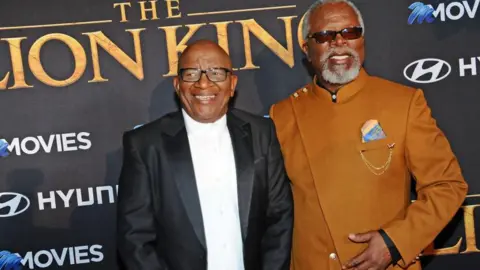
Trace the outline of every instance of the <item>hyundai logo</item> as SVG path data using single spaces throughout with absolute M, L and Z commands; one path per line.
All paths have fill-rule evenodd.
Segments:
M 404 73 L 405 78 L 415 83 L 422 83 L 424 84 L 437 82 L 445 78 L 450 74 L 451 70 L 451 66 L 445 61 L 440 59 L 432 58 L 428 58 L 415 61 L 406 66 L 403 73 Z
M 30 205 L 30 200 L 25 196 L 21 194 L 10 192 L 0 193 L 0 217 L 8 217 L 15 216 L 22 213 L 27 210 Z

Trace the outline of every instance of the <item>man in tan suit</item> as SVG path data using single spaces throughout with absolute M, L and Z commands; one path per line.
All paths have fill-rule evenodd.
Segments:
M 422 91 L 368 75 L 362 66 L 364 59 L 364 26 L 360 12 L 351 2 L 339 0 L 316 2 L 306 14 L 304 21 L 304 50 L 316 74 L 313 82 L 301 88 L 286 99 L 271 107 L 270 116 L 274 121 L 284 157 L 287 171 L 293 186 L 295 217 L 291 268 L 295 270 L 331 270 L 346 269 L 368 270 L 405 268 L 411 270 L 422 269 L 417 257 L 435 238 L 454 216 L 464 200 L 467 190 L 458 162 L 451 149 L 448 141 L 432 117 Z M 410 202 L 411 174 L 415 177 L 418 200 Z

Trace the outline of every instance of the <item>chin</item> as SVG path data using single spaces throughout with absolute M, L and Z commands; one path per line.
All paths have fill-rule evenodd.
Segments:
M 323 69 L 322 74 L 323 79 L 330 83 L 335 84 L 346 84 L 352 81 L 358 76 L 360 69 L 358 68 L 353 67 L 349 68 L 334 68 L 336 67 L 331 68 Z
M 218 115 L 218 114 L 211 112 L 198 112 L 195 114 L 197 119 L 203 121 L 203 122 L 212 120 L 216 120 Z

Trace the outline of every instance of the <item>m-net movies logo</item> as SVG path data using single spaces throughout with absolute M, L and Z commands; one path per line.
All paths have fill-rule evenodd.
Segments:
M 438 19 L 443 22 L 450 20 L 454 21 L 462 19 L 466 15 L 471 19 L 475 18 L 478 8 L 479 8 L 480 0 L 463 0 L 465 1 L 457 2 L 441 3 L 435 8 L 430 4 L 425 4 L 421 2 L 415 2 L 411 4 L 408 8 L 412 11 L 408 18 L 408 24 L 412 25 L 416 22 L 421 25 L 424 22 L 431 23 Z
M 81 246 L 65 247 L 61 249 L 54 249 L 31 251 L 26 252 L 24 256 L 20 256 L 24 259 L 20 262 L 26 267 L 24 268 L 33 269 L 46 268 L 58 266 L 69 266 L 103 262 L 104 258 L 104 254 L 102 253 L 103 246 L 98 244 L 88 246 L 88 245 Z
M 10 192 L 0 193 L 0 217 L 10 217 L 15 216 L 22 213 L 26 211 L 30 205 L 30 200 L 24 195 L 18 193 Z
M 8 142 L 4 139 L 0 139 L 0 157 L 5 157 L 9 156 L 9 152 L 8 147 L 9 146 Z
M 423 84 L 434 83 L 444 79 L 451 74 L 453 70 L 452 66 L 447 62 L 441 59 L 433 58 L 426 58 L 424 59 L 420 59 L 412 62 L 405 67 L 403 71 L 405 78 L 415 83 L 421 83 Z M 478 73 L 477 70 L 480 70 L 480 57 L 472 57 L 468 58 L 462 58 L 458 59 L 458 73 L 460 77 L 465 77 L 470 75 L 475 77 Z
M 13 138 L 8 140 L 4 139 L 0 139 L 0 157 L 6 157 L 13 154 L 19 156 L 24 155 L 33 155 L 41 152 L 46 153 L 50 153 L 54 151 L 59 152 L 65 152 L 83 150 L 89 150 L 93 144 L 89 138 L 91 133 L 85 132 L 80 132 L 78 133 L 51 134 L 47 136 L 29 136 L 22 138 Z

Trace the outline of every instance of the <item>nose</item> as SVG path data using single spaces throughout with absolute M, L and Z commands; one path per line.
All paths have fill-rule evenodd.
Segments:
M 346 45 L 347 41 L 340 33 L 337 33 L 336 37 L 335 38 L 331 43 L 332 46 L 339 47 Z
M 208 78 L 206 74 L 204 73 L 202 73 L 200 79 L 196 82 L 196 86 L 199 88 L 204 89 L 210 86 L 211 82 Z

